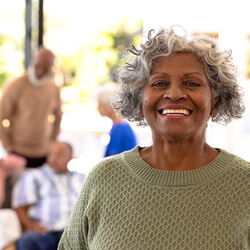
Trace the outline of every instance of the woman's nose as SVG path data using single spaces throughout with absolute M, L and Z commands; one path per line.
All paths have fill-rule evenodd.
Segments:
M 187 95 L 183 89 L 182 90 L 181 86 L 177 85 L 171 85 L 165 92 L 163 96 L 165 98 L 173 100 L 171 101 L 176 101 L 180 99 L 183 99 L 187 97 Z

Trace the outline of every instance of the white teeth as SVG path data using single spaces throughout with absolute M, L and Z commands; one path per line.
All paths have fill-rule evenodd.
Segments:
M 164 115 L 166 114 L 173 115 L 189 115 L 190 113 L 190 111 L 186 109 L 166 109 L 162 111 L 163 116 Z

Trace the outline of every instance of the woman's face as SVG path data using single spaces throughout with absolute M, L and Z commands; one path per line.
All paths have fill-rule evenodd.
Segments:
M 212 105 L 212 96 L 210 86 L 204 70 L 203 64 L 192 53 L 179 53 L 166 57 L 159 58 L 155 63 L 149 79 L 144 89 L 143 97 L 142 110 L 144 116 L 150 127 L 155 138 L 166 138 L 172 141 L 180 141 L 184 139 L 199 137 L 200 138 L 205 138 L 206 125 L 211 113 Z

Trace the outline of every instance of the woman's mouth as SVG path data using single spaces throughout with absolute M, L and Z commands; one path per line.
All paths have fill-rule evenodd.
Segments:
M 191 114 L 192 112 L 191 110 L 185 109 L 162 109 L 164 110 L 159 110 L 159 113 L 163 115 L 178 116 L 187 116 Z

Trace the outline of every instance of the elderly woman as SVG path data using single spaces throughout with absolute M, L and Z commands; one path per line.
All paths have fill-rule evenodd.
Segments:
M 201 36 L 195 36 L 190 38 L 186 35 L 179 35 L 173 29 L 161 29 L 154 37 L 151 31 L 147 41 L 138 49 L 133 47 L 129 50 L 135 58 L 122 68 L 119 77 L 120 87 L 119 96 L 114 105 L 119 115 L 142 125 L 148 124 L 152 131 L 152 146 L 144 148 L 138 147 L 132 150 L 106 159 L 97 165 L 89 175 L 86 181 L 60 242 L 59 249 L 121 250 L 140 249 L 144 250 L 183 249 L 250 249 L 250 190 L 249 186 L 250 164 L 242 159 L 222 149 L 213 148 L 206 143 L 206 129 L 208 120 L 227 123 L 234 118 L 240 118 L 244 110 L 241 93 L 238 87 L 230 52 L 220 52 L 215 42 L 211 39 Z

